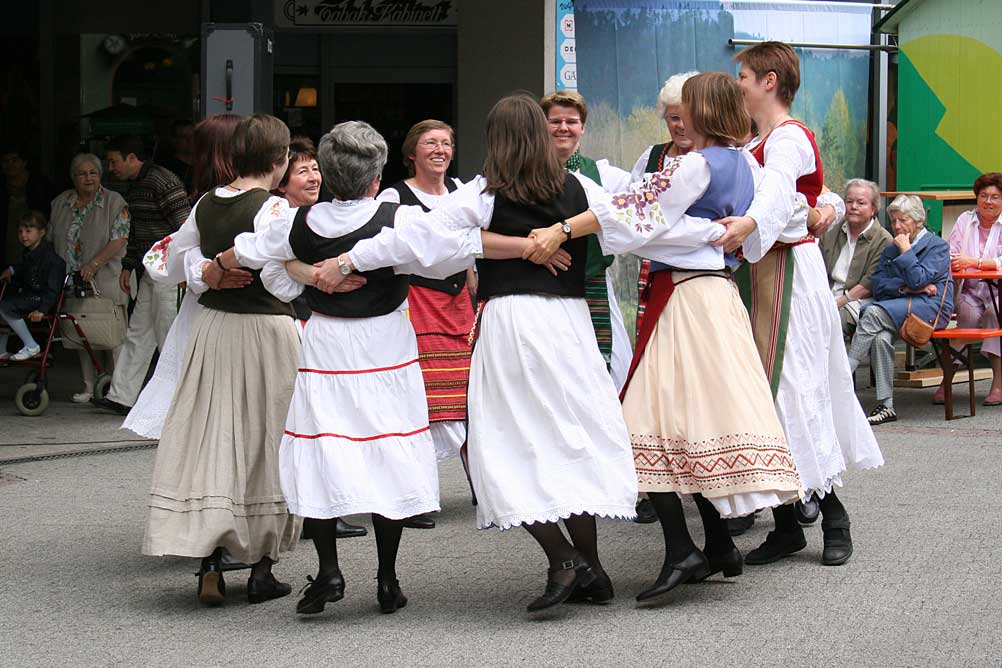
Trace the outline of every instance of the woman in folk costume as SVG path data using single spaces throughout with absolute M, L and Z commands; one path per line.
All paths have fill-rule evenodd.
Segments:
M 407 314 L 408 274 L 422 269 L 421 264 L 399 262 L 392 268 L 348 278 L 361 288 L 342 294 L 327 294 L 309 285 L 304 293 L 313 314 L 303 331 L 302 356 L 280 450 L 281 483 L 292 513 L 309 518 L 319 559 L 319 573 L 310 582 L 296 608 L 300 614 L 315 614 L 344 597 L 345 583 L 339 567 L 335 520 L 344 515 L 371 512 L 378 552 L 377 599 L 382 611 L 390 614 L 408 603 L 397 580 L 396 559 L 405 518 L 439 509 L 437 468 L 415 335 Z M 441 278 L 469 265 L 468 257 L 480 251 L 480 235 L 450 232 L 446 216 L 375 199 L 387 153 L 386 142 L 370 125 L 352 120 L 337 125 L 321 139 L 318 156 L 324 179 L 336 200 L 277 215 L 264 230 L 238 237 L 234 248 L 218 258 L 223 267 L 260 267 L 269 262 L 297 260 L 312 264 L 343 255 L 361 240 L 377 237 L 384 228 L 397 229 L 425 262 L 441 266 L 429 276 Z M 461 259 L 451 267 L 445 260 L 457 253 Z M 472 244 L 460 254 L 460 241 Z
M 544 96 L 539 103 L 547 117 L 548 126 L 558 158 L 568 171 L 586 176 L 610 193 L 626 190 L 630 183 L 630 173 L 611 165 L 606 158 L 596 161 L 582 155 L 579 150 L 581 137 L 584 133 L 588 112 L 585 100 L 576 90 L 561 90 Z M 586 271 L 586 298 L 600 350 L 610 369 L 617 389 L 622 389 L 632 356 L 631 345 L 616 298 L 611 275 L 607 270 L 613 264 L 614 256 L 603 254 L 595 237 L 589 237 Z
M 478 527 L 507 529 L 522 525 L 542 547 L 550 564 L 545 592 L 526 607 L 531 613 L 563 603 L 579 587 L 585 587 L 591 600 L 605 603 L 613 598 L 613 588 L 599 561 L 595 516 L 632 519 L 637 490 L 627 432 L 613 382 L 598 348 L 584 296 L 585 264 L 586 240 L 569 241 L 552 259 L 563 269 L 570 254 L 570 267 L 564 272 L 522 260 L 529 231 L 548 221 L 568 217 L 589 207 L 583 178 L 565 172 L 553 149 L 542 110 L 531 97 L 516 95 L 501 99 L 487 115 L 485 173 L 459 189 L 438 211 L 446 211 L 455 223 L 483 229 L 486 253 L 490 236 L 501 237 L 495 248 L 506 252 L 478 262 L 478 296 L 484 304 L 471 364 L 469 392 L 469 463 L 478 499 Z M 384 229 L 383 238 L 361 243 L 340 259 L 362 271 L 414 258 L 413 249 L 402 244 L 399 233 Z M 324 267 L 320 283 L 329 286 L 337 283 L 337 274 Z M 571 539 L 559 527 L 562 519 Z
M 724 234 L 724 228 L 711 220 L 744 211 L 753 198 L 758 167 L 748 153 L 737 147 L 748 132 L 749 121 L 735 80 L 720 72 L 693 76 L 683 85 L 681 114 L 695 150 L 667 161 L 663 170 L 648 176 L 625 193 L 595 199 L 590 211 L 566 220 L 572 238 L 596 232 L 606 252 L 632 252 L 652 261 L 649 306 L 638 335 L 637 346 L 623 398 L 623 409 L 630 432 L 640 490 L 647 492 L 663 528 L 666 553 L 664 564 L 653 586 L 637 595 L 638 602 L 656 599 L 683 583 L 701 580 L 720 571 L 728 578 L 742 573 L 742 559 L 723 520 L 794 502 L 799 497 L 800 481 L 784 437 L 754 345 L 748 316 L 727 271 L 723 249 L 711 243 Z M 703 551 L 696 548 L 687 528 L 679 494 L 693 494 L 702 519 L 707 540 Z M 567 237 L 561 224 L 533 234 L 538 247 L 529 258 L 542 260 Z
M 416 275 L 411 277 L 408 298 L 411 322 L 417 336 L 419 360 L 425 383 L 432 437 L 440 461 L 460 455 L 469 479 L 466 445 L 466 398 L 471 352 L 470 336 L 474 323 L 473 299 L 476 291 L 476 274 L 470 267 L 444 279 L 431 279 Z M 447 176 L 454 149 L 454 133 L 452 127 L 441 121 L 430 119 L 419 122 L 409 129 L 402 146 L 403 162 L 411 177 L 387 187 L 376 199 L 411 206 L 420 206 L 426 213 L 437 207 L 446 196 L 463 183 Z M 414 528 L 433 528 L 436 522 L 428 515 L 408 519 L 406 526 Z
M 245 288 L 207 291 L 198 298 L 203 309 L 194 322 L 173 400 L 165 421 L 156 459 L 143 552 L 153 556 L 170 555 L 202 557 L 198 595 L 203 604 L 221 604 L 226 594 L 220 564 L 223 550 L 240 562 L 253 564 L 247 590 L 248 601 L 255 603 L 289 594 L 292 588 L 276 580 L 270 571 L 280 552 L 294 547 L 300 525 L 289 512 L 279 482 L 278 446 L 295 379 L 300 345 L 291 307 L 269 294 L 255 273 Z M 284 123 L 269 115 L 255 114 L 238 123 L 232 140 L 232 162 L 238 176 L 224 187 L 215 188 L 197 203 L 181 238 L 194 235 L 200 254 L 209 258 L 232 245 L 237 233 L 256 230 L 288 205 L 269 194 L 285 173 L 288 160 L 289 132 Z M 202 265 L 188 265 L 190 283 L 204 279 L 209 286 L 218 285 L 224 273 L 215 261 L 202 261 Z M 162 249 L 168 262 L 172 247 L 169 239 Z M 182 243 L 176 252 L 188 255 Z
M 738 282 L 750 314 L 757 347 L 771 385 L 777 410 L 807 496 L 813 493 L 820 499 L 824 540 L 822 563 L 835 566 L 848 560 L 852 552 L 849 515 L 834 492 L 848 464 L 861 469 L 879 467 L 884 461 L 871 429 L 855 395 L 837 310 L 831 297 L 822 255 L 814 239 L 824 225 L 810 227 L 809 214 L 822 205 L 823 170 L 813 133 L 788 115 L 799 84 L 799 61 L 791 48 L 779 42 L 766 42 L 746 49 L 735 58 L 741 63 L 739 80 L 746 106 L 760 133 L 747 147 L 764 168 L 764 178 L 746 215 L 722 220 L 729 230 L 719 241 L 727 251 L 742 247 L 744 258 L 750 262 L 739 271 Z M 803 549 L 807 542 L 791 505 L 773 509 L 776 526 L 763 544 L 745 557 L 748 564 L 767 564 Z

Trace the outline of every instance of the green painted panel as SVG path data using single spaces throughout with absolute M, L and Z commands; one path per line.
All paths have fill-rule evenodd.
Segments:
M 905 190 L 968 189 L 981 172 L 937 132 L 948 110 L 923 78 L 904 49 L 899 54 L 898 95 L 897 189 Z M 961 67 L 955 60 L 952 66 Z

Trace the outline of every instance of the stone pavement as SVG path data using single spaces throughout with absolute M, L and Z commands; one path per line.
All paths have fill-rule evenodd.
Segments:
M 32 419 L 16 415 L 11 399 L 22 374 L 0 369 L 0 602 L 0 666 L 475 666 L 965 666 L 999 666 L 1002 643 L 996 627 L 1002 617 L 1002 588 L 995 576 L 1002 562 L 996 527 L 1002 526 L 1002 466 L 1002 409 L 981 408 L 976 418 L 945 423 L 940 408 L 927 405 L 931 391 L 901 390 L 896 397 L 901 421 L 877 428 L 887 464 L 877 471 L 849 473 L 842 496 L 852 516 L 856 553 L 845 567 L 820 566 L 820 528 L 808 529 L 809 547 L 795 557 L 767 567 L 746 567 L 743 577 L 684 587 L 659 608 L 637 608 L 632 597 L 655 577 L 663 556 L 659 527 L 602 520 L 599 532 L 604 561 L 617 589 L 617 600 L 605 607 L 566 605 L 538 620 L 527 617 L 523 606 L 543 588 L 546 564 L 525 531 L 477 531 L 461 468 L 455 460 L 442 465 L 442 510 L 436 530 L 405 532 L 398 573 L 411 604 L 394 615 L 380 615 L 375 601 L 375 550 L 372 535 L 340 542 L 347 597 L 317 617 L 297 618 L 294 596 L 251 607 L 244 601 L 245 572 L 227 574 L 229 603 L 221 609 L 201 609 L 195 599 L 194 560 L 145 558 L 141 554 L 145 500 L 155 453 L 146 449 L 24 462 L 23 458 L 148 444 L 116 428 L 121 419 L 68 403 L 73 374 L 64 371 L 48 414 Z M 275 574 L 299 588 L 316 568 L 312 546 L 305 542 L 276 566 Z M 745 552 L 760 543 L 771 523 L 766 516 L 737 543 Z M 698 514 L 689 506 L 694 536 L 699 541 Z M 861 392 L 864 407 L 869 409 L 873 393 Z

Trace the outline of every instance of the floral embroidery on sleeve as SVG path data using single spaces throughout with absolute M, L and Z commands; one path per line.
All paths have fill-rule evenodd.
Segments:
M 168 236 L 153 245 L 143 258 L 143 264 L 148 270 L 162 273 L 166 271 L 166 266 L 169 252 L 168 250 L 172 237 Z
M 662 171 L 647 175 L 642 183 L 629 192 L 613 195 L 612 202 L 617 210 L 617 218 L 621 221 L 633 226 L 637 233 L 653 232 L 654 223 L 667 225 L 658 197 L 671 187 L 671 178 L 681 162 L 681 157 L 668 160 Z

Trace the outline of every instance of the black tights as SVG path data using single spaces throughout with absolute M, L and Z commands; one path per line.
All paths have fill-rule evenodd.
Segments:
M 777 533 L 797 533 L 803 531 L 798 522 L 793 503 L 773 508 L 773 514 Z M 840 519 L 846 515 L 846 510 L 833 489 L 824 496 L 819 502 L 821 513 L 824 518 L 831 520 Z
M 404 520 L 392 520 L 376 514 L 371 515 L 377 545 L 378 565 L 377 575 L 383 579 L 396 578 L 395 564 L 403 527 Z M 317 579 L 325 579 L 340 573 L 337 549 L 336 531 L 337 517 L 328 519 L 311 519 L 314 545 L 319 559 L 319 567 Z
M 684 511 L 680 497 L 675 493 L 654 492 L 647 494 L 658 516 L 664 536 L 667 563 L 678 563 L 697 550 L 687 527 Z M 725 522 L 712 504 L 701 495 L 695 494 L 694 498 L 702 519 L 706 541 L 705 553 L 719 554 L 729 552 L 734 546 Z
M 528 524 L 524 525 L 526 529 L 542 548 L 548 558 L 550 569 L 557 571 L 562 568 L 564 562 L 573 560 L 581 554 L 592 567 L 593 571 L 599 573 L 603 571 L 597 548 L 597 531 L 595 517 L 589 514 L 577 514 L 563 520 L 571 540 L 565 536 L 557 522 Z M 572 571 L 557 573 L 558 578 L 565 576 L 571 580 L 574 576 Z

